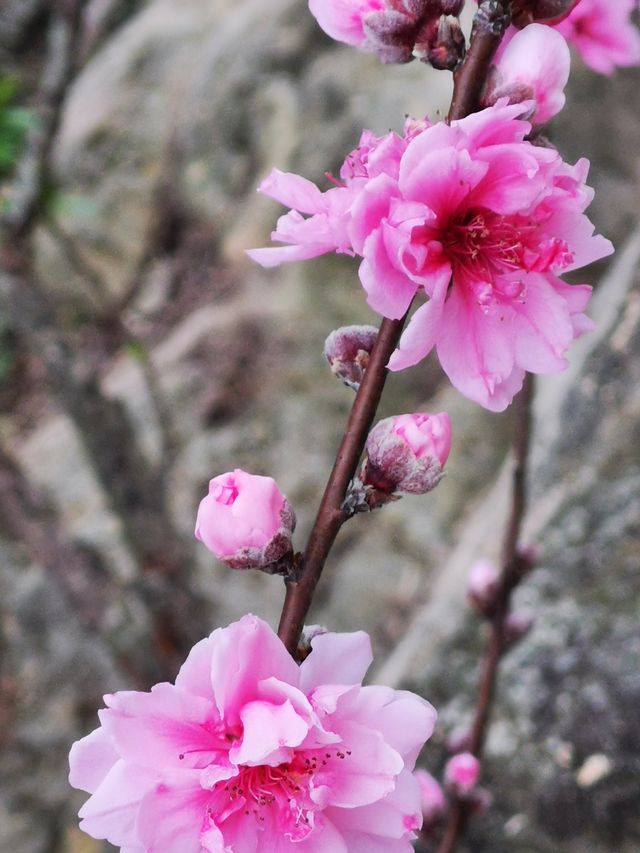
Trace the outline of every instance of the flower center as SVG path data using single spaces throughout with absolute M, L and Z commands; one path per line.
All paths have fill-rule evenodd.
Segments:
M 445 230 L 441 241 L 447 254 L 454 264 L 476 276 L 480 273 L 485 281 L 491 281 L 497 274 L 524 268 L 523 260 L 527 238 L 536 227 L 535 223 L 523 217 L 514 216 L 506 217 L 482 208 L 467 212 L 463 218 L 452 221 Z
M 245 816 L 253 816 L 260 827 L 274 828 L 294 841 L 301 841 L 310 834 L 314 825 L 314 813 L 323 806 L 318 798 L 314 799 L 313 794 L 318 785 L 313 778 L 321 771 L 330 770 L 330 764 L 337 759 L 343 760 L 352 754 L 350 750 L 333 748 L 329 750 L 317 750 L 295 754 L 290 762 L 274 766 L 241 766 L 237 777 L 218 783 L 214 788 L 215 806 L 210 809 L 212 816 L 218 824 L 242 809 Z
M 453 219 L 443 231 L 440 240 L 445 252 L 452 264 L 454 272 L 454 281 L 464 284 L 472 290 L 479 304 L 486 307 L 494 303 L 497 297 L 510 300 L 524 300 L 526 287 L 525 282 L 514 277 L 513 272 L 547 272 L 567 267 L 574 259 L 565 241 L 549 237 L 541 231 L 540 224 L 535 219 L 517 214 L 504 216 L 483 208 L 477 208 L 466 212 L 464 216 Z

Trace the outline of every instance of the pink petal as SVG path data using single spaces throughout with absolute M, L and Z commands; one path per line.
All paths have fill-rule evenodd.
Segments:
M 525 276 L 526 289 L 522 301 L 514 300 L 512 306 L 515 316 L 515 355 L 517 364 L 526 370 L 538 373 L 550 373 L 562 371 L 567 365 L 564 354 L 573 337 L 573 329 L 567 305 L 555 291 L 544 275 L 536 273 Z
M 212 657 L 212 668 L 215 697 L 220 713 L 229 725 L 240 723 L 240 714 L 244 705 L 260 697 L 258 684 L 261 680 L 273 677 L 296 686 L 299 682 L 299 669 L 273 630 L 262 620 L 252 615 L 248 615 L 224 629 L 217 629 L 212 636 L 215 641 Z
M 364 631 L 348 633 L 329 633 L 316 635 L 312 641 L 312 651 L 300 667 L 300 689 L 307 694 L 322 684 L 353 685 L 361 683 L 373 659 L 370 638 Z
M 295 710 L 289 700 L 280 705 L 275 705 L 261 701 L 250 702 L 243 707 L 240 715 L 243 726 L 243 735 L 240 743 L 231 750 L 230 757 L 233 762 L 239 765 L 281 764 L 289 757 L 280 758 L 281 751 L 286 748 L 299 746 L 305 738 L 309 730 L 309 725 Z
M 463 287 L 458 287 L 454 284 L 445 305 L 437 348 L 440 363 L 454 386 L 466 396 L 493 411 L 502 411 L 508 406 L 514 393 L 520 387 L 524 373 L 515 364 L 515 346 L 511 312 L 496 309 L 485 313 Z
M 118 760 L 119 756 L 107 732 L 100 727 L 72 745 L 69 758 L 70 766 L 69 782 L 74 787 L 91 793 L 95 791 L 109 771 Z
M 418 784 L 411 773 L 405 770 L 399 776 L 393 791 L 380 801 L 354 809 L 336 809 L 332 807 L 327 809 L 327 815 L 343 833 L 354 832 L 376 835 L 391 839 L 401 839 L 407 836 L 407 823 L 412 822 L 418 829 L 422 822 L 420 796 Z
M 226 746 L 215 729 L 219 721 L 217 710 L 212 700 L 205 700 L 166 682 L 153 687 L 150 693 L 125 691 L 106 697 L 108 708 L 99 713 L 102 725 L 123 757 L 141 766 L 163 770 L 167 768 L 204 767 Z
M 213 691 L 211 681 L 211 663 L 213 648 L 213 638 L 209 636 L 196 644 L 191 650 L 185 662 L 181 667 L 175 680 L 175 686 L 184 691 L 209 700 L 213 700 Z
M 371 11 L 377 11 L 384 8 L 384 0 L 309 0 L 309 9 L 322 29 L 335 40 L 355 46 L 361 45 L 365 38 L 362 19 L 365 14 Z
M 446 293 L 451 277 L 451 268 L 448 264 L 444 264 L 439 272 L 438 278 L 434 284 L 433 296 L 424 305 L 420 306 L 411 318 L 407 327 L 401 337 L 398 347 L 389 360 L 388 368 L 393 371 L 404 369 L 417 363 L 429 353 L 436 341 L 440 327 Z
M 258 191 L 272 198 L 285 206 L 298 211 L 311 214 L 323 211 L 326 207 L 323 195 L 317 186 L 310 181 L 296 174 L 283 172 L 278 169 L 274 168 L 267 178 L 263 180 L 259 186 Z
M 172 787 L 166 784 L 158 784 L 144 799 L 140 807 L 137 825 L 138 835 L 148 853 L 202 853 L 201 835 L 208 829 L 207 806 L 211 798 L 211 792 L 202 790 L 199 786 Z
M 366 241 L 370 234 L 379 227 L 382 219 L 387 216 L 391 200 L 398 192 L 397 181 L 383 173 L 368 181 L 356 195 L 351 210 L 351 215 L 349 223 L 349 234 L 351 243 L 356 254 L 363 255 Z
M 386 742 L 403 757 L 405 768 L 411 770 L 420 751 L 433 732 L 437 718 L 437 713 L 431 704 L 416 695 L 406 691 L 397 691 L 384 686 L 372 685 L 348 694 L 340 701 L 337 712 L 332 716 L 331 725 L 339 731 L 339 722 L 343 719 L 348 719 L 381 732 Z
M 460 204 L 479 183 L 488 171 L 488 166 L 485 162 L 472 159 L 468 151 L 445 148 L 425 156 L 421 161 L 411 168 L 407 166 L 408 159 L 405 155 L 401 164 L 399 185 L 406 199 L 418 201 L 427 206 L 435 213 L 437 221 L 443 225 Z M 416 138 L 408 147 L 407 155 L 420 139 Z
M 335 246 L 329 246 L 325 244 L 308 243 L 304 245 L 293 245 L 281 247 L 271 247 L 247 250 L 246 249 L 245 254 L 257 263 L 265 268 L 272 268 L 284 263 L 310 259 L 335 250 Z
M 389 257 L 381 230 L 377 229 L 367 238 L 364 249 L 364 258 L 359 269 L 360 280 L 367 294 L 367 302 L 376 311 L 386 317 L 393 319 L 399 319 L 406 313 L 416 291 L 416 284 L 394 266 L 393 260 Z
M 394 790 L 396 778 L 403 769 L 403 761 L 397 751 L 387 744 L 380 732 L 347 720 L 339 722 L 337 730 L 350 754 L 345 751 L 345 759 L 334 759 L 328 763 L 327 767 L 316 772 L 315 781 L 317 786 L 326 786 L 329 805 L 351 808 L 375 802 Z
M 499 93 L 504 89 L 506 95 L 510 86 L 523 85 L 533 88 L 536 105 L 534 117 L 536 123 L 546 123 L 561 110 L 565 102 L 564 89 L 568 81 L 570 70 L 570 54 L 566 41 L 560 33 L 550 27 L 534 23 L 518 31 L 502 53 L 497 65 L 502 78 Z
M 140 802 L 148 790 L 152 788 L 157 777 L 154 772 L 119 760 L 108 773 L 90 798 L 79 811 L 80 829 L 95 838 L 108 840 L 116 846 L 134 845 L 139 840 L 135 831 L 135 824 Z

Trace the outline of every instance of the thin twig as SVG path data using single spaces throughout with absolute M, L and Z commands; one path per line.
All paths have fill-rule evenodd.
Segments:
M 505 624 L 510 611 L 512 594 L 524 576 L 528 563 L 522 557 L 518 548 L 522 524 L 526 508 L 527 490 L 527 470 L 531 433 L 531 413 L 534 390 L 534 377 L 527 373 L 522 390 L 515 401 L 516 417 L 514 444 L 514 462 L 511 509 L 503 544 L 501 578 L 490 621 L 490 635 L 488 647 L 482 666 L 482 672 L 478 688 L 475 715 L 470 737 L 469 751 L 480 759 L 484 748 L 495 691 L 499 666 L 505 650 Z M 469 806 L 462 802 L 455 802 L 452 807 L 438 853 L 453 853 L 464 830 L 469 816 Z
M 396 347 L 405 321 L 384 319 L 360 387 L 355 399 L 333 469 L 326 487 L 302 562 L 299 578 L 287 580 L 286 595 L 279 628 L 279 636 L 291 654 L 295 656 L 306 616 L 310 607 L 313 595 L 331 548 L 342 525 L 349 516 L 341 509 L 348 486 L 353 477 L 381 397 L 388 372 L 386 366 L 392 353 Z

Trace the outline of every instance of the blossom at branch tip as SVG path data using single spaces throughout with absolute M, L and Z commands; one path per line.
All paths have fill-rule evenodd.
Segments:
M 434 489 L 443 476 L 443 470 L 451 449 L 451 422 L 448 414 L 443 412 L 438 414 L 417 413 L 394 416 L 379 421 L 371 431 L 366 441 L 366 457 L 361 478 L 364 484 L 386 494 L 398 492 L 413 494 L 423 494 Z
M 619 67 L 634 66 L 640 64 L 640 32 L 631 19 L 632 12 L 638 8 L 637 0 L 581 0 L 567 17 L 554 26 L 570 43 L 574 45 L 588 66 L 599 73 L 610 75 Z
M 530 117 L 531 121 L 536 124 L 546 123 L 562 109 L 565 103 L 564 89 L 569 79 L 570 67 L 570 53 L 565 38 L 552 28 L 534 23 L 522 30 L 516 31 L 503 50 L 499 53 L 490 73 L 482 95 L 482 103 L 486 106 L 492 105 L 502 98 L 508 98 L 510 103 L 518 103 L 524 101 L 535 101 L 535 106 Z
M 426 299 L 414 312 L 388 367 L 398 371 L 418 363 L 435 347 L 442 367 L 456 389 L 493 412 L 505 409 L 522 386 L 525 372 L 554 373 L 566 368 L 565 354 L 573 338 L 594 327 L 584 313 L 592 289 L 586 285 L 564 283 L 558 275 L 582 267 L 611 253 L 614 247 L 603 237 L 594 235 L 594 228 L 584 212 L 594 195 L 585 182 L 590 164 L 584 159 L 571 167 L 553 148 L 537 146 L 526 140 L 532 125 L 521 117 L 533 108 L 533 101 L 510 105 L 505 100 L 451 124 L 407 121 L 403 136 L 392 133 L 379 137 L 365 130 L 358 148 L 345 159 L 338 184 L 324 193 L 308 180 L 275 170 L 258 189 L 293 209 L 279 220 L 271 239 L 288 245 L 247 252 L 265 267 L 335 251 L 361 257 L 359 275 L 371 308 L 389 319 L 404 317 L 417 294 Z
M 255 475 L 237 469 L 215 477 L 210 481 L 208 494 L 201 501 L 198 509 L 195 536 L 224 563 L 231 568 L 242 569 L 254 568 L 269 571 L 276 570 L 278 562 L 291 550 L 291 537 L 296 521 L 294 511 L 272 478 Z
M 310 655 L 298 667 L 269 625 L 251 615 L 218 630 L 192 648 L 174 683 L 160 683 L 147 692 L 123 691 L 105 697 L 106 708 L 99 712 L 100 727 L 71 747 L 70 783 L 91 795 L 80 810 L 81 828 L 96 839 L 105 839 L 125 853 L 253 853 L 276 850 L 280 853 L 346 853 L 357 850 L 411 853 L 411 840 L 422 823 L 419 788 L 412 772 L 418 753 L 433 731 L 436 715 L 430 703 L 411 693 L 378 686 L 360 686 L 371 659 L 371 645 L 365 632 L 315 635 Z

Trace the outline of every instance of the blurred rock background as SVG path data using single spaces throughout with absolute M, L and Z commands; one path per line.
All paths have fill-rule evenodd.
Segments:
M 75 814 L 84 797 L 68 788 L 66 757 L 70 743 L 93 727 L 103 693 L 172 678 L 188 641 L 251 610 L 276 624 L 284 590 L 279 579 L 225 571 L 191 538 L 196 506 L 210 476 L 237 466 L 275 477 L 299 513 L 298 543 L 304 543 L 349 408 L 351 392 L 332 380 L 320 357 L 325 336 L 339 324 L 376 321 L 364 303 L 353 260 L 333 256 L 267 273 L 247 262 L 243 249 L 265 244 L 280 207 L 255 194 L 255 186 L 274 164 L 322 183 L 355 145 L 363 125 L 379 132 L 401 127 L 404 116 L 447 111 L 450 77 L 417 64 L 390 68 L 323 37 L 301 0 L 90 0 L 85 11 L 77 75 L 67 95 L 52 160 L 54 169 L 33 236 L 34 274 L 51 301 L 68 371 L 51 379 L 50 339 L 35 335 L 10 313 L 0 317 L 0 850 L 16 853 L 97 853 L 111 849 L 80 834 Z M 640 849 L 640 578 L 640 293 L 639 289 L 640 71 L 600 79 L 575 61 L 566 109 L 552 128 L 553 139 L 568 160 L 589 156 L 596 195 L 591 218 L 619 249 L 613 261 L 588 271 L 597 291 L 591 311 L 599 330 L 576 344 L 568 373 L 538 383 L 532 498 L 526 536 L 540 548 L 540 569 L 518 593 L 520 603 L 537 611 L 536 627 L 504 663 L 484 779 L 495 795 L 494 808 L 474 823 L 464 850 L 497 853 L 631 853 Z M 313 619 L 338 630 L 365 628 L 374 638 L 378 678 L 423 692 L 441 710 L 441 728 L 423 758 L 433 772 L 442 765 L 445 733 L 469 720 L 483 634 L 465 605 L 465 578 L 472 560 L 497 554 L 508 493 L 510 416 L 482 412 L 447 386 L 433 361 L 391 378 L 380 413 L 448 408 L 454 421 L 455 443 L 446 479 L 431 496 L 404 500 L 373 517 L 358 517 L 343 530 L 316 598 Z M 52 23 L 45 0 L 6 0 L 0 10 L 0 144 L 4 197 L 11 198 L 20 143 L 46 55 Z

